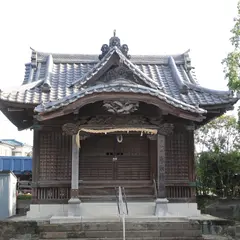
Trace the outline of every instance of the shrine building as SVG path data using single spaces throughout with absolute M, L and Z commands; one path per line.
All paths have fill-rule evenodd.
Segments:
M 25 65 L 25 75 L 21 86 L 11 91 L 0 91 L 0 105 L 2 113 L 20 130 L 33 129 L 32 203 L 27 216 L 80 216 L 87 215 L 93 206 L 109 204 L 109 214 L 117 214 L 116 205 L 120 186 L 125 200 L 128 204 L 129 214 L 162 216 L 166 215 L 193 216 L 201 214 L 197 209 L 195 189 L 196 187 L 194 159 L 194 130 L 232 109 L 238 100 L 231 91 L 220 91 L 202 87 L 196 78 L 188 52 L 175 55 L 131 55 L 127 45 L 121 43 L 119 38 L 115 35 L 109 39 L 109 44 L 104 44 L 97 55 L 48 53 L 32 50 L 31 61 Z M 94 209 L 95 215 L 104 213 L 99 210 Z

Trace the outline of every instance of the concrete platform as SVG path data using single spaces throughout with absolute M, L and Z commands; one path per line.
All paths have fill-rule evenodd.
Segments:
M 108 222 L 106 221 L 115 222 L 122 221 L 120 216 L 100 217 L 75 217 L 61 216 L 41 217 L 37 217 L 29 219 L 26 215 L 24 216 L 14 216 L 5 220 L 8 221 L 21 222 L 21 221 L 25 222 L 26 221 L 35 221 L 40 223 L 43 222 L 52 222 L 56 221 L 60 222 L 65 223 L 65 221 L 74 223 L 83 222 L 102 222 Z M 226 219 L 216 217 L 206 214 L 202 214 L 196 217 L 167 217 L 147 216 L 149 217 L 143 216 L 125 216 L 126 221 L 133 221 L 142 222 L 146 221 L 151 222 L 159 221 L 162 222 L 166 221 L 170 222 L 179 221 L 185 221 L 183 220 L 190 221 L 226 221 Z
M 120 216 L 114 217 L 103 217 L 99 218 L 81 217 L 60 217 L 54 216 L 50 218 L 50 224 L 56 224 L 75 223 L 94 222 L 122 222 L 122 218 Z M 168 218 L 169 217 L 163 218 L 162 218 L 154 216 L 150 217 L 140 216 L 135 217 L 125 216 L 125 222 L 150 222 L 189 222 L 189 219 L 187 218 L 182 218 L 178 217 L 172 218 L 174 217 Z
M 80 204 L 80 212 L 78 216 L 85 217 L 95 218 L 100 217 L 116 217 L 119 215 L 117 206 L 116 202 L 84 202 Z M 69 216 L 68 212 L 69 208 L 69 204 L 30 204 L 30 211 L 27 212 L 27 218 L 50 218 L 53 216 L 64 217 Z M 165 211 L 163 215 L 159 210 L 157 214 L 160 217 L 196 217 L 201 215 L 196 203 L 168 203 L 165 207 Z M 156 204 L 155 200 L 150 202 L 128 202 L 128 215 L 134 217 L 143 217 L 141 216 L 149 217 L 154 216 L 156 213 Z M 158 204 L 158 209 L 162 210 L 161 209 L 161 204 Z

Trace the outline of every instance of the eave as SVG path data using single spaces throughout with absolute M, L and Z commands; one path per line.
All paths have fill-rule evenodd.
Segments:
M 170 105 L 164 101 L 159 99 L 156 97 L 148 95 L 143 96 L 143 94 L 137 93 L 118 93 L 120 92 L 112 93 L 107 92 L 109 93 L 104 92 L 106 93 L 98 93 L 91 95 L 86 95 L 86 96 L 75 101 L 65 106 L 50 112 L 45 112 L 39 113 L 36 117 L 38 121 L 43 121 L 48 120 L 69 114 L 86 105 L 90 103 L 93 103 L 98 101 L 107 100 L 116 100 L 123 99 L 146 102 L 149 104 L 152 104 L 165 111 L 178 117 L 200 122 L 205 118 L 199 113 L 190 112 Z
M 36 106 L 36 104 L 31 104 L 21 103 L 6 101 L 0 99 L 0 109 L 4 115 L 8 118 L 11 123 L 18 128 L 19 131 L 27 129 L 31 127 L 33 123 L 33 119 L 34 109 Z

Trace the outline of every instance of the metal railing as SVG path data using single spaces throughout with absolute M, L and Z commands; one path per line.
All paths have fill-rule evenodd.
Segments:
M 129 212 L 128 210 L 127 197 L 126 199 L 125 189 L 126 188 L 122 187 L 123 199 L 125 203 L 125 205 L 127 216 Z
M 115 189 L 116 201 L 118 209 L 118 213 L 120 214 L 120 210 L 119 199 L 117 192 L 118 192 L 116 187 Z
M 158 194 L 156 181 L 153 177 L 153 183 L 154 193 L 156 200 L 158 198 Z
M 120 186 L 117 188 L 115 188 L 116 201 L 118 209 L 118 210 L 119 215 L 126 214 L 124 215 L 128 215 L 129 212 L 128 207 L 127 199 L 125 191 L 125 188 Z
M 123 228 L 123 240 L 127 239 L 126 238 L 125 233 L 126 233 L 125 226 L 125 215 L 128 215 L 129 212 L 128 209 L 127 201 L 124 187 L 119 186 L 118 189 L 118 195 L 117 192 L 117 188 L 115 188 L 116 194 L 116 199 L 118 210 L 118 212 L 122 220 Z M 125 209 L 124 206 L 124 202 L 125 204 Z

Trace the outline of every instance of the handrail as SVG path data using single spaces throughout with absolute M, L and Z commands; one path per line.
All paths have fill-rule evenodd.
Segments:
M 123 205 L 123 201 L 122 190 L 124 191 L 122 187 L 120 186 L 118 187 L 119 193 L 119 200 L 118 198 L 120 209 L 120 214 L 119 214 L 122 220 L 123 228 L 123 240 L 126 240 L 126 236 L 125 221 L 125 213 Z
M 123 186 L 122 188 L 123 192 L 122 190 L 124 199 L 125 202 L 125 205 L 127 213 L 128 216 L 129 211 L 128 210 L 128 206 L 125 192 L 125 188 Z
M 115 187 L 116 203 L 117 203 L 118 211 L 119 215 L 120 213 L 120 208 L 119 203 L 119 199 L 117 195 L 117 187 Z
M 157 200 L 158 194 L 157 187 L 155 178 L 153 178 L 154 192 L 156 198 Z

